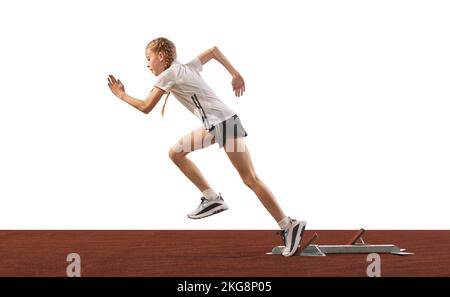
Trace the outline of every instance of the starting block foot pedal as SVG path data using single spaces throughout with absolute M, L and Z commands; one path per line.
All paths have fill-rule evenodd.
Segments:
M 344 245 L 318 245 L 312 243 L 319 237 L 316 232 L 304 245 L 300 245 L 295 255 L 306 256 L 325 256 L 328 254 L 361 254 L 380 253 L 384 253 L 401 256 L 414 255 L 414 253 L 408 252 L 404 249 L 400 249 L 398 246 L 391 244 L 374 245 L 366 244 L 361 236 L 365 233 L 365 229 L 361 229 Z M 267 254 L 274 255 L 281 255 L 285 248 L 285 246 L 276 246 Z

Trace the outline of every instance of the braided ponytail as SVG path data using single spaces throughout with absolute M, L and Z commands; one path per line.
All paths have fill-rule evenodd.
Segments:
M 176 60 L 177 55 L 176 52 L 176 48 L 174 43 L 166 38 L 162 37 L 153 40 L 147 45 L 146 49 L 148 49 L 157 54 L 161 53 L 162 52 L 164 54 L 166 67 L 164 68 L 166 69 L 170 67 L 172 63 Z M 161 112 L 162 118 L 164 115 L 165 105 L 170 94 L 170 92 L 166 95 L 164 104 Z
M 166 107 L 167 100 L 170 94 L 170 92 L 168 93 L 167 94 L 165 98 L 165 101 L 162 108 L 161 112 L 161 116 L 164 117 L 165 105 Z

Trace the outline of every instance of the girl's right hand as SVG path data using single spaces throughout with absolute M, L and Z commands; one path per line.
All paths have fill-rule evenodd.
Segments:
M 233 91 L 235 92 L 236 97 L 238 97 L 242 96 L 245 90 L 245 83 L 242 77 L 238 72 L 236 75 L 233 75 L 232 82 Z
M 125 88 L 121 81 L 116 79 L 113 75 L 109 75 L 108 80 L 108 85 L 114 95 L 121 99 L 124 97 L 125 93 Z

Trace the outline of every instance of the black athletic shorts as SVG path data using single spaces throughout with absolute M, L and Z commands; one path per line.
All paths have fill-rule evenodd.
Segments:
M 217 143 L 221 149 L 226 143 L 226 139 L 231 138 L 245 137 L 248 135 L 243 126 L 238 116 L 236 114 L 229 118 L 213 126 L 209 129 L 209 133 L 213 134 Z

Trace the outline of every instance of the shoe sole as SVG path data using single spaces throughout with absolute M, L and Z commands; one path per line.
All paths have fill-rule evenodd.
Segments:
M 299 223 L 300 229 L 301 227 L 300 234 L 297 238 L 294 244 L 294 247 L 290 253 L 284 254 L 283 255 L 283 256 L 288 257 L 293 255 L 296 253 L 299 246 L 302 238 L 303 238 L 303 234 L 305 230 L 306 226 L 306 222 L 302 221 Z
M 193 219 L 200 219 L 208 217 L 224 211 L 228 209 L 228 207 L 226 207 L 224 208 L 218 209 L 211 213 L 206 215 L 200 216 L 192 216 L 188 215 L 187 214 L 188 218 Z

